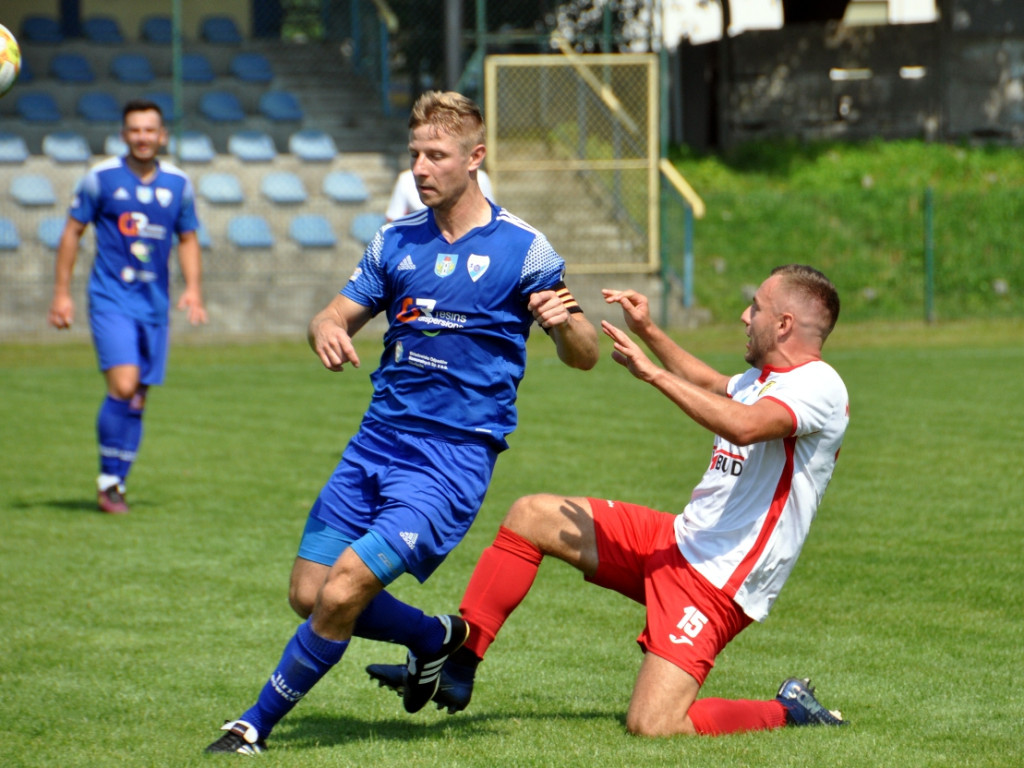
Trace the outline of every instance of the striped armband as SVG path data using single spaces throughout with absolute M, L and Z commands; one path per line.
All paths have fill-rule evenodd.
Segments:
M 565 307 L 568 313 L 572 314 L 577 313 L 582 313 L 583 311 L 576 300 L 563 281 L 560 281 L 554 288 L 559 299 Z

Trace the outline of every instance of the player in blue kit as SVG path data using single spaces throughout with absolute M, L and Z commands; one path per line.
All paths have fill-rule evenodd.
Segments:
M 311 510 L 292 572 L 289 599 L 298 615 L 305 617 L 252 708 L 223 726 L 224 733 L 206 751 L 251 754 L 264 750 L 269 732 L 342 656 L 352 636 L 406 644 L 413 673 L 425 671 L 419 696 L 429 701 L 437 681 L 430 676 L 467 637 L 468 626 L 457 616 L 431 617 L 391 596 L 385 588 L 405 571 L 424 582 L 464 536 L 482 504 L 496 459 L 516 425 L 515 395 L 526 365 L 525 343 L 534 321 L 550 335 L 564 364 L 584 370 L 594 367 L 599 357 L 598 335 L 563 282 L 564 263 L 543 235 L 484 197 L 475 177 L 485 155 L 483 118 L 477 105 L 457 93 L 428 92 L 415 103 L 409 122 L 411 166 L 425 209 L 385 225 L 372 240 L 345 288 L 310 322 L 309 343 L 326 368 L 333 371 L 361 364 L 351 339 L 372 317 L 383 311 L 388 322 L 379 366 L 372 376 L 373 394 L 361 425 Z
M 157 160 L 157 153 L 168 141 L 159 106 L 149 101 L 134 100 L 124 106 L 122 136 L 128 147 L 127 156 L 109 159 L 92 167 L 76 188 L 57 252 L 54 293 L 48 316 L 49 323 L 59 329 L 71 329 L 75 309 L 69 288 L 81 238 L 89 222 L 95 225 L 96 251 L 88 288 L 90 326 L 100 368 L 106 378 L 107 392 L 96 419 L 101 471 L 97 481 L 99 510 L 113 514 L 128 512 L 124 486 L 142 439 L 142 420 L 148 388 L 163 383 L 167 356 L 169 316 L 169 261 L 175 234 L 179 237 L 178 255 L 186 287 L 177 306 L 187 311 L 191 324 L 207 322 L 201 289 L 201 253 L 197 235 L 198 224 L 191 181 L 178 167 Z

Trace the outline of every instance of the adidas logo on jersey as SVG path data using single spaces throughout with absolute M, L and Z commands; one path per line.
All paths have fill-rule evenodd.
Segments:
M 416 268 L 411 256 L 407 254 L 397 267 L 399 271 L 413 270 Z
M 418 534 L 414 532 L 400 532 L 400 536 L 410 549 L 414 549 L 415 546 L 418 539 Z

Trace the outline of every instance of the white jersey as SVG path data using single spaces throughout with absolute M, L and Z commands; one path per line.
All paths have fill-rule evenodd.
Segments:
M 411 170 L 406 169 L 401 172 L 397 178 L 385 213 L 387 220 L 393 221 L 410 213 L 424 209 L 425 205 L 420 199 L 415 180 Z M 477 174 L 477 181 L 481 191 L 488 200 L 494 201 L 492 186 L 489 177 L 483 169 L 478 169 Z
M 676 541 L 683 555 L 708 581 L 725 592 L 754 620 L 763 621 L 795 564 L 832 473 L 849 419 L 848 393 L 836 370 L 819 360 L 788 369 L 752 369 L 730 379 L 726 392 L 736 402 L 751 404 L 764 397 L 782 404 L 791 414 L 794 430 L 789 437 L 738 447 L 716 435 L 710 464 L 683 512 L 675 520 Z

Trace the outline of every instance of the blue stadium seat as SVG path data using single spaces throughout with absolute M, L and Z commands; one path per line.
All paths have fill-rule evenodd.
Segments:
M 20 247 L 20 238 L 16 226 L 13 221 L 7 218 L 0 218 L 0 250 L 15 250 Z
M 34 81 L 35 75 L 29 60 L 22 55 L 21 68 L 18 78 L 18 83 L 23 86 Z
M 323 131 L 312 129 L 303 129 L 292 134 L 289 138 L 289 152 L 297 156 L 304 162 L 328 162 L 334 159 L 338 153 L 337 147 L 332 137 Z
M 119 82 L 129 84 L 148 84 L 156 78 L 150 59 L 143 54 L 123 52 L 118 54 L 111 60 L 110 69 L 111 76 Z
M 19 38 L 22 43 L 53 44 L 63 43 L 64 36 L 59 23 L 55 18 L 38 15 L 28 15 L 22 21 Z
M 212 240 L 206 225 L 202 222 L 200 222 L 197 231 L 198 241 L 202 249 L 208 249 L 212 247 Z
M 200 38 L 212 44 L 231 45 L 239 45 L 242 41 L 242 35 L 232 17 L 218 15 L 205 17 L 200 24 L 199 34 Z
M 235 55 L 230 61 L 229 68 L 232 75 L 244 82 L 267 83 L 271 82 L 274 76 L 270 62 L 263 54 L 256 52 L 243 52 Z
M 212 83 L 215 79 L 215 74 L 212 66 L 208 58 L 201 53 L 187 53 L 182 55 L 182 81 L 192 83 Z
M 295 95 L 290 92 L 281 90 L 274 90 L 263 93 L 259 100 L 259 111 L 270 120 L 277 122 L 285 122 L 289 121 L 300 122 L 304 116 L 303 111 Z
M 364 245 L 370 242 L 376 233 L 386 222 L 386 217 L 382 214 L 366 212 L 367 213 L 361 213 L 354 217 L 350 230 L 351 236 Z
M 230 242 L 241 248 L 271 248 L 275 243 L 269 225 L 265 219 L 257 215 L 240 215 L 231 219 L 228 224 L 227 235 Z
M 243 130 L 232 134 L 228 139 L 228 152 L 244 162 L 268 162 L 273 160 L 277 154 L 275 145 L 271 136 L 265 132 L 254 130 Z
M 128 150 L 127 145 L 119 133 L 106 135 L 104 142 L 104 155 L 122 157 L 127 154 Z
M 27 160 L 30 154 L 28 150 L 27 145 L 23 138 L 19 135 L 11 133 L 0 133 L 0 164 L 22 164 Z
M 51 59 L 49 65 L 49 75 L 59 82 L 81 84 L 94 82 L 96 78 L 91 65 L 84 55 L 71 52 L 61 52 L 55 54 Z
M 199 131 L 183 131 L 180 137 L 181 147 L 177 149 L 177 138 L 172 136 L 170 142 L 170 153 L 177 155 L 182 162 L 195 163 L 211 163 L 216 156 L 216 152 L 211 137 Z
M 37 229 L 37 237 L 44 245 L 51 249 L 55 250 L 58 245 L 66 223 L 66 218 L 54 216 L 42 219 L 38 224 Z
M 198 181 L 198 193 L 209 202 L 215 204 L 241 204 L 244 200 L 244 195 L 240 181 L 235 174 L 224 172 L 217 172 L 204 174 Z
M 295 173 L 288 171 L 278 171 L 266 174 L 261 180 L 260 187 L 261 193 L 273 203 L 285 205 L 304 203 L 309 198 L 302 180 Z
M 40 91 L 29 91 L 18 94 L 16 102 L 16 110 L 20 118 L 28 122 L 55 123 L 61 121 L 61 115 L 55 100 L 48 92 Z
M 242 122 L 245 118 L 245 113 L 237 96 L 229 91 L 207 91 L 200 96 L 199 111 L 204 117 L 214 122 Z
M 289 237 L 303 247 L 312 248 L 328 248 L 336 245 L 337 239 L 328 220 L 321 214 L 301 214 L 294 216 L 289 225 Z
M 160 107 L 165 123 L 172 122 L 174 115 L 174 101 L 171 93 L 164 91 L 149 91 L 144 94 L 142 98 L 154 102 Z
M 76 106 L 77 114 L 89 122 L 113 122 L 120 123 L 122 119 L 122 113 L 121 106 L 112 94 L 105 91 L 84 92 L 78 99 Z
M 11 182 L 10 189 L 12 197 L 21 205 L 26 207 L 47 206 L 55 205 L 57 200 L 53 185 L 48 177 L 40 174 L 25 174 L 14 177 Z
M 85 137 L 74 131 L 57 131 L 44 136 L 42 143 L 43 154 L 49 157 L 57 163 L 88 163 L 91 159 L 91 150 Z
M 352 172 L 342 171 L 333 171 L 324 176 L 323 187 L 323 193 L 336 202 L 343 203 L 363 203 L 369 198 L 369 193 L 365 184 L 361 177 Z
M 173 26 L 171 17 L 167 15 L 152 15 L 143 19 L 140 25 L 140 38 L 146 42 L 163 45 L 170 45 L 172 41 L 172 32 Z
M 120 45 L 125 41 L 119 25 L 115 18 L 108 16 L 102 16 L 96 15 L 83 20 L 82 30 L 86 39 L 93 43 L 108 45 Z

